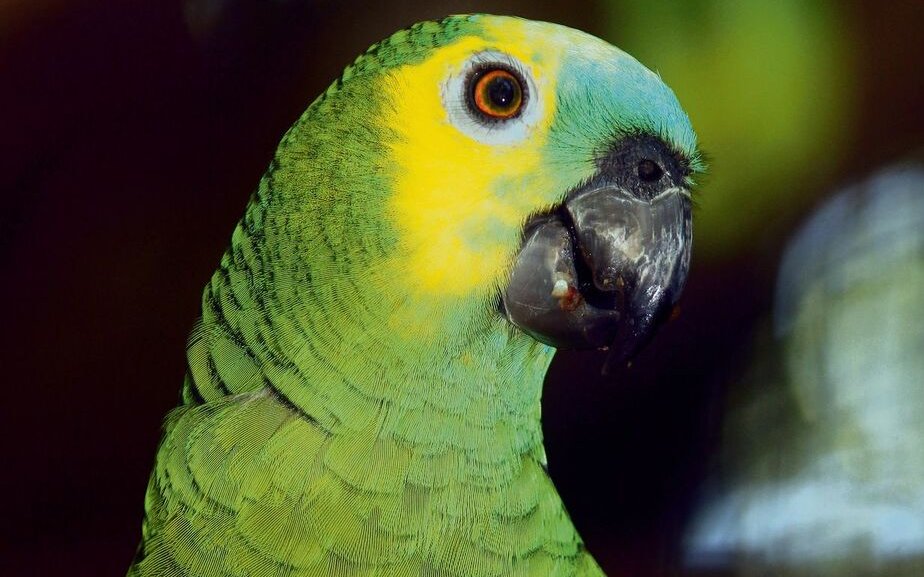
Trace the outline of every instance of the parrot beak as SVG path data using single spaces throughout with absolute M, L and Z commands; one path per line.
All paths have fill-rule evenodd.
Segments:
M 570 193 L 564 203 L 552 212 L 533 218 L 525 227 L 524 242 L 516 259 L 509 283 L 501 298 L 504 313 L 512 323 L 538 340 L 558 348 L 608 348 L 612 351 L 606 366 L 629 359 L 649 342 L 658 326 L 669 316 L 683 289 L 688 271 L 692 238 L 690 193 L 685 187 L 671 186 L 648 198 L 642 198 L 600 175 L 586 185 Z

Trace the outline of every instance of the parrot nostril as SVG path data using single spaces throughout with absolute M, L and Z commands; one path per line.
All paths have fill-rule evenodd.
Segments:
M 638 163 L 637 170 L 638 177 L 645 182 L 655 182 L 659 180 L 665 171 L 655 162 L 649 159 L 643 159 Z

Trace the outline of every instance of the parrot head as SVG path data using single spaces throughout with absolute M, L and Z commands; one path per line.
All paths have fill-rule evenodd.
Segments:
M 294 285 L 313 284 L 315 297 L 350 316 L 368 315 L 395 340 L 403 335 L 439 343 L 470 341 L 479 330 L 503 324 L 554 348 L 612 348 L 625 358 L 644 344 L 678 299 L 688 270 L 691 240 L 691 177 L 699 168 L 696 138 L 686 114 L 663 81 L 629 55 L 594 37 L 562 26 L 507 17 L 474 15 L 418 24 L 368 49 L 314 104 L 285 137 L 261 189 L 275 191 L 266 209 L 288 234 L 296 234 L 305 267 L 287 267 L 308 275 L 290 279 Z

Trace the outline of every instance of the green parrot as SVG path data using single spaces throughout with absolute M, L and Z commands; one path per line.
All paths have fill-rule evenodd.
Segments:
M 694 131 L 669 87 L 634 59 L 597 38 L 561 26 L 507 17 L 464 15 L 414 25 L 367 49 L 285 134 L 204 294 L 201 318 L 190 335 L 181 405 L 169 414 L 146 495 L 141 544 L 129 576 L 526 576 L 603 575 L 577 533 L 546 471 L 540 416 L 542 382 L 556 347 L 610 348 L 619 360 L 628 357 L 647 341 L 679 297 L 690 262 L 692 177 L 700 168 Z

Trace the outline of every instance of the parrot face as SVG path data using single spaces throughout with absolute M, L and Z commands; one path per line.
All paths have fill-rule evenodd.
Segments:
M 473 29 L 454 42 L 431 51 L 421 62 L 392 69 L 383 79 L 383 125 L 396 127 L 389 147 L 395 190 L 386 213 L 398 233 L 397 253 L 410 283 L 406 290 L 419 304 L 437 296 L 443 301 L 479 300 L 483 311 L 497 312 L 525 332 L 552 346 L 588 348 L 614 345 L 619 358 L 633 354 L 677 300 L 684 283 L 690 256 L 691 232 L 690 174 L 698 168 L 694 132 L 674 96 L 659 78 L 628 55 L 594 37 L 556 25 L 482 15 L 467 21 Z

